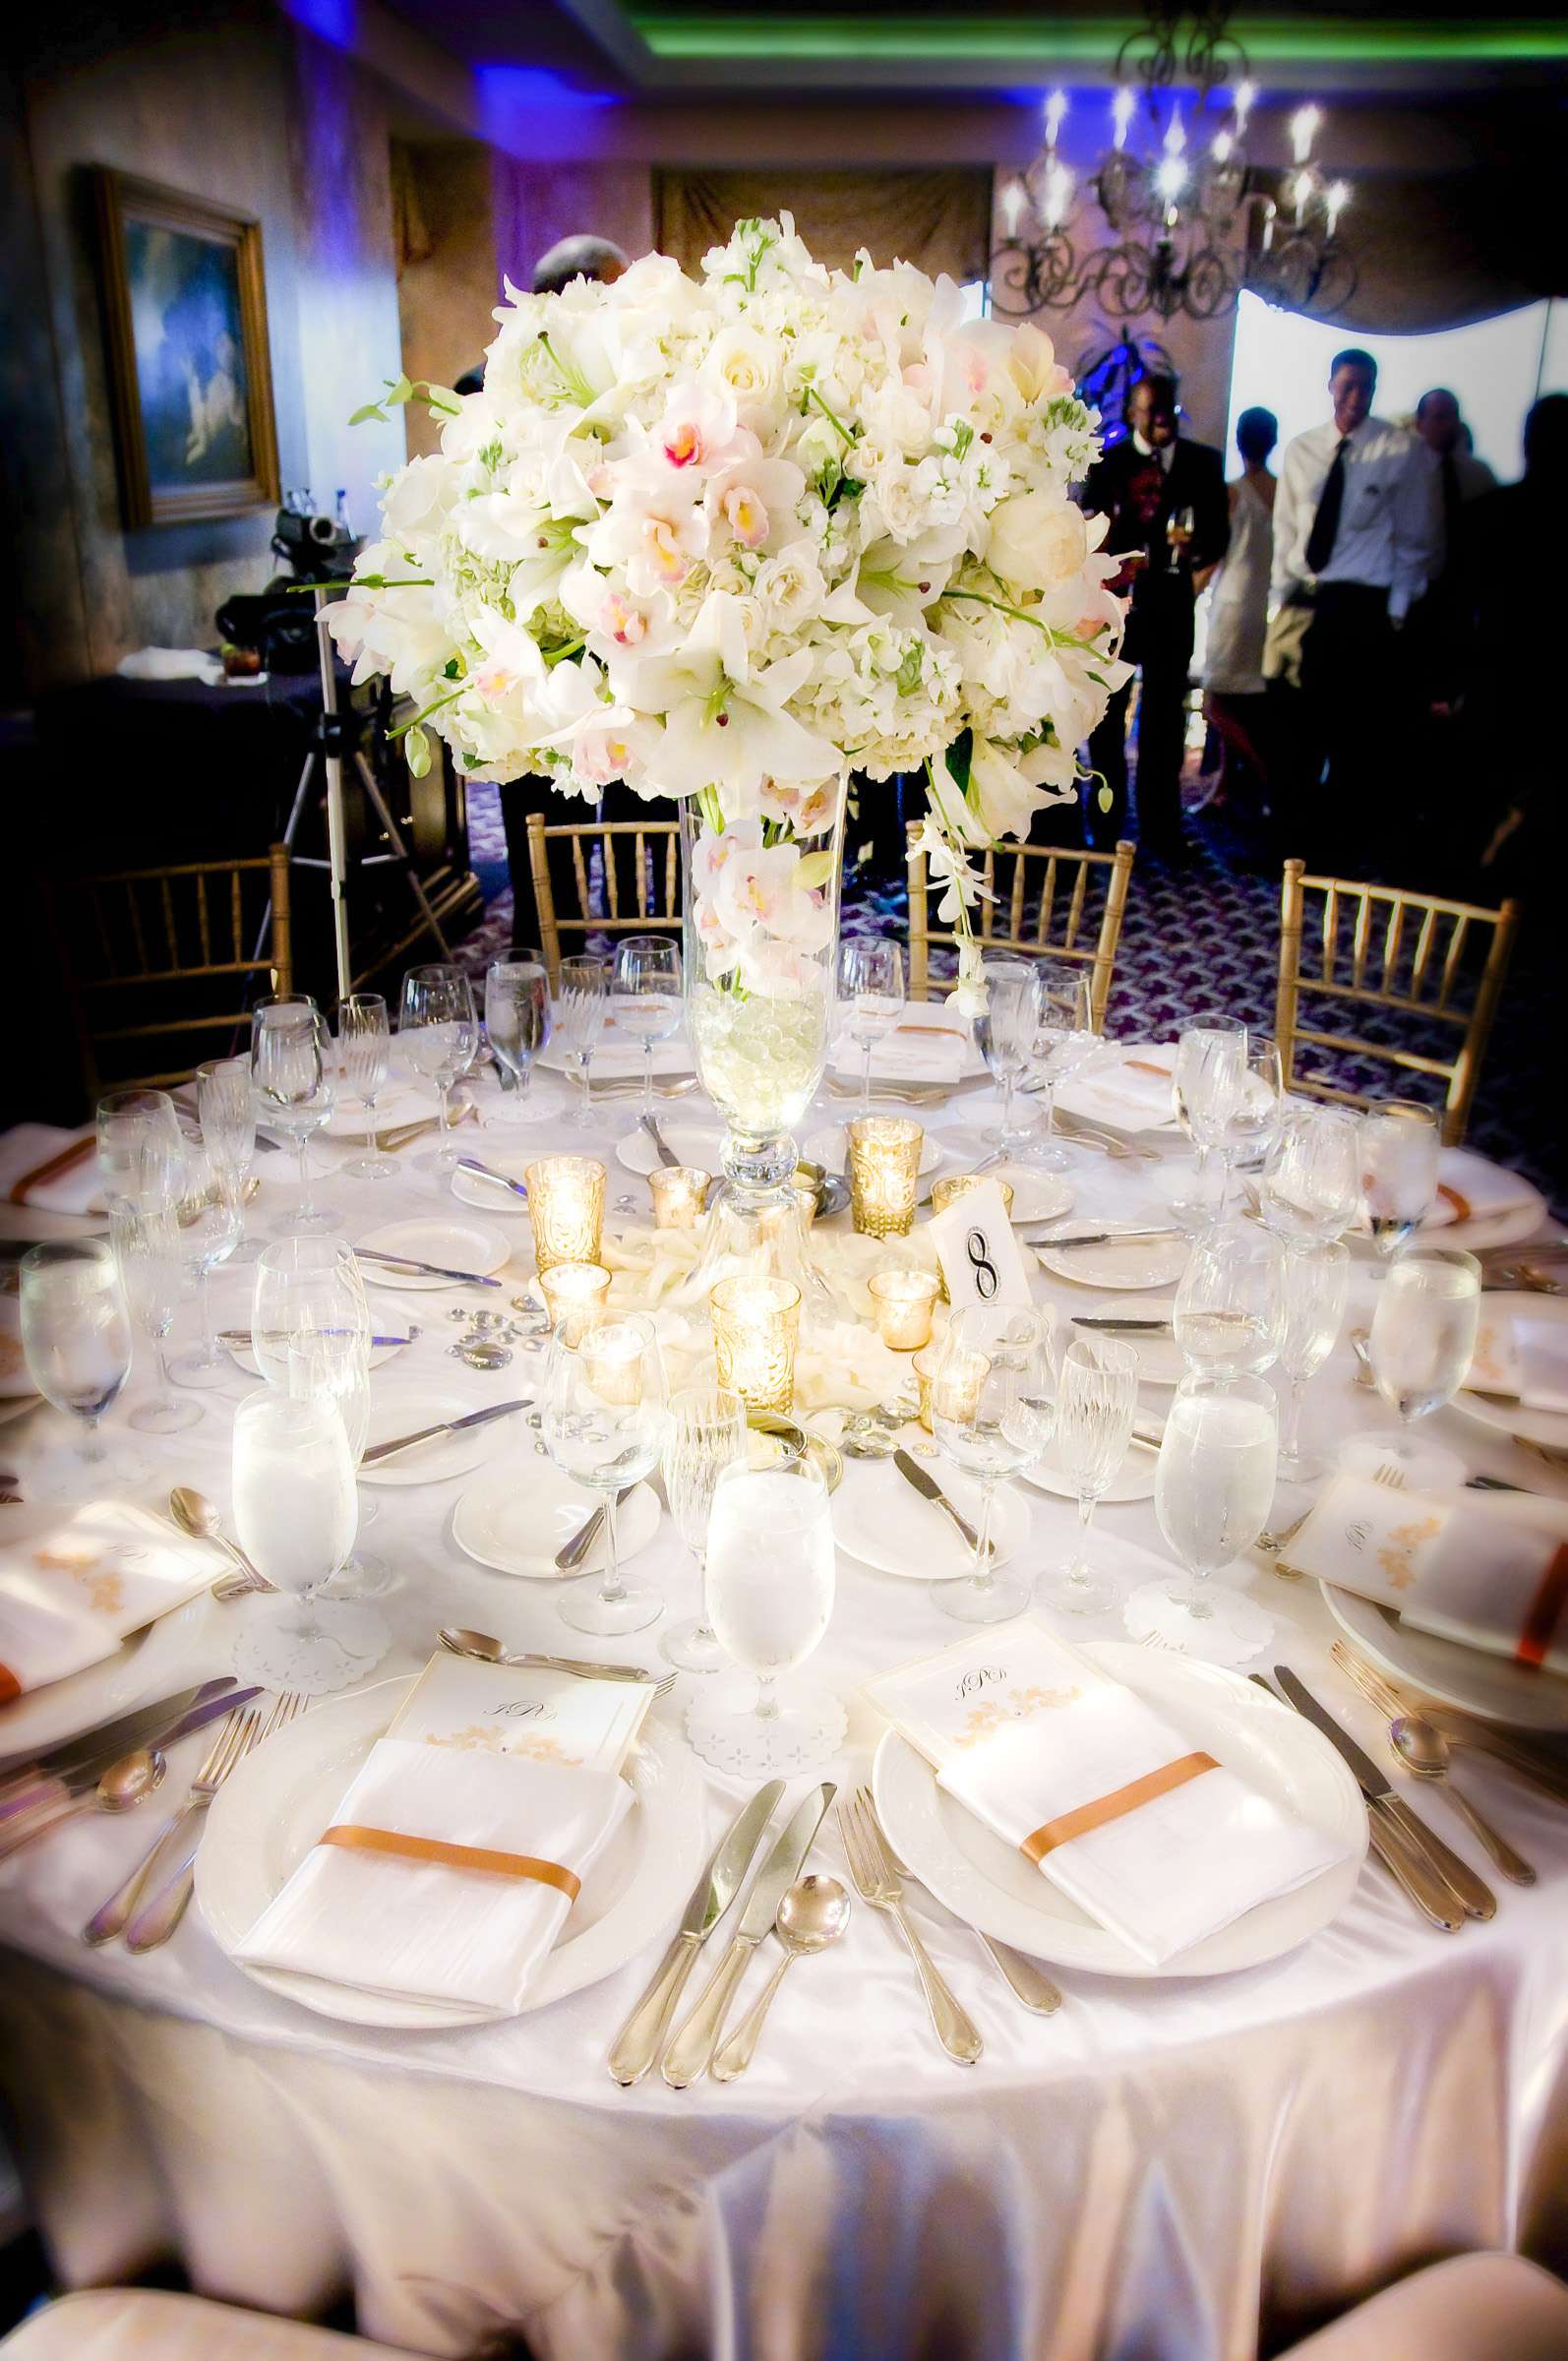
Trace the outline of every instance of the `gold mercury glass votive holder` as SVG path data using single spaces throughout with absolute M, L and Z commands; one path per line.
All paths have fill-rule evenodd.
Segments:
M 934 1183 L 932 1194 L 933 1215 L 939 1214 L 951 1203 L 985 1186 L 995 1175 L 967 1174 L 947 1177 Z M 1010 1220 L 1014 1199 L 1014 1188 L 1004 1180 L 998 1180 L 1006 1213 Z
M 934 1345 L 917 1353 L 910 1363 L 919 1388 L 918 1422 L 926 1433 L 933 1434 L 933 1387 L 939 1360 L 939 1350 Z
M 635 1408 L 642 1398 L 644 1334 L 633 1322 L 602 1320 L 585 1322 L 577 1345 L 585 1377 L 600 1401 L 613 1408 Z
M 884 1237 L 909 1235 L 913 1225 L 925 1128 L 910 1118 L 874 1116 L 851 1120 L 847 1127 L 853 1228 L 857 1234 Z
M 661 1230 L 691 1230 L 696 1227 L 703 1214 L 712 1176 L 699 1168 L 658 1167 L 648 1175 L 655 1228 Z
M 883 1345 L 894 1351 L 915 1353 L 931 1342 L 932 1315 L 938 1289 L 937 1275 L 920 1270 L 893 1268 L 874 1272 L 868 1283 L 874 1302 L 878 1334 Z
M 560 1263 L 596 1263 L 600 1256 L 607 1173 L 603 1163 L 591 1158 L 563 1155 L 546 1157 L 526 1167 L 525 1176 L 538 1273 L 542 1274 Z
M 577 1343 L 585 1316 L 601 1314 L 611 1280 L 611 1272 L 601 1264 L 586 1262 L 559 1263 L 539 1274 L 538 1283 L 552 1328 L 565 1328 L 568 1345 Z
M 709 1296 L 718 1384 L 740 1395 L 749 1410 L 787 1414 L 793 1406 L 795 1361 L 802 1292 L 792 1283 L 775 1277 L 742 1273 L 717 1282 Z

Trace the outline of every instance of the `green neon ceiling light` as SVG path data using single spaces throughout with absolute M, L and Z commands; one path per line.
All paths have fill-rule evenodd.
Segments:
M 984 60 L 1020 64 L 1105 63 L 1135 24 L 1080 19 L 928 19 L 895 23 L 874 19 L 711 16 L 651 12 L 632 6 L 627 14 L 653 54 L 667 59 L 899 62 Z M 1360 63 L 1524 64 L 1568 58 L 1568 22 L 1511 21 L 1444 26 L 1418 21 L 1381 23 L 1322 17 L 1297 20 L 1246 20 L 1239 28 L 1253 65 Z

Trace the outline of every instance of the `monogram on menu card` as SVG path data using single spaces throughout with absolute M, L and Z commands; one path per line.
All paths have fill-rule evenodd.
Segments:
M 1002 1697 L 991 1696 L 969 1711 L 961 1727 L 952 1734 L 952 1743 L 959 1749 L 971 1749 L 1006 1726 L 1009 1722 L 1020 1722 L 1076 1701 L 1083 1692 L 1077 1686 L 1054 1690 L 1036 1685 L 1020 1686 L 1008 1685 Z M 983 1691 L 989 1684 L 1009 1682 L 1010 1675 L 1000 1666 L 972 1667 L 959 1681 L 953 1694 L 960 1705 Z

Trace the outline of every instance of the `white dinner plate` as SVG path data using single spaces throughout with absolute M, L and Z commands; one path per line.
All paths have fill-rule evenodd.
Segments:
M 62 1743 L 144 1703 L 174 1692 L 202 1678 L 217 1677 L 231 1670 L 228 1646 L 221 1638 L 219 1619 L 224 1612 L 205 1592 L 137 1633 L 130 1634 L 112 1656 L 74 1674 L 28 1693 L 0 1709 L 0 1761 L 23 1756 Z
M 1138 1240 L 1054 1251 L 1049 1238 L 1032 1241 L 1042 1266 L 1056 1276 L 1087 1287 L 1135 1290 L 1173 1286 L 1184 1271 L 1190 1250 L 1187 1239 L 1180 1238 Z M 1075 1214 L 1067 1225 L 1058 1225 L 1063 1236 L 1096 1232 L 1118 1234 L 1152 1226 L 1140 1221 Z
M 513 1241 L 505 1234 L 470 1219 L 454 1216 L 414 1218 L 385 1225 L 354 1241 L 357 1246 L 488 1277 L 502 1270 L 512 1256 Z M 361 1259 L 360 1272 L 366 1284 L 405 1292 L 425 1292 L 451 1288 L 460 1282 L 398 1269 L 393 1265 Z
M 1111 1331 L 1109 1340 L 1127 1344 L 1134 1350 L 1139 1383 L 1160 1388 L 1174 1388 L 1186 1372 L 1186 1363 L 1173 1333 L 1124 1333 Z M 1172 1298 L 1155 1296 L 1144 1300 L 1122 1297 L 1095 1308 L 1084 1317 L 1146 1318 L 1173 1321 Z M 1058 1332 L 1059 1347 L 1076 1338 L 1108 1336 L 1105 1330 L 1075 1325 L 1067 1314 Z
M 1512 1400 L 1493 1400 L 1462 1388 L 1453 1398 L 1453 1409 L 1483 1426 L 1521 1440 L 1559 1450 L 1568 1450 L 1568 1413 L 1533 1408 Z M 1487 1325 L 1503 1329 L 1515 1313 L 1546 1323 L 1568 1326 L 1568 1298 L 1549 1297 L 1528 1291 L 1483 1296 L 1478 1350 L 1484 1345 Z
M 1075 1191 L 1072 1181 L 1064 1176 L 1008 1160 L 991 1169 L 981 1178 L 994 1178 L 1008 1184 L 1014 1192 L 1010 1218 L 1014 1225 L 1054 1221 L 1067 1213 L 1074 1202 Z
M 472 1470 L 514 1439 L 519 1414 L 416 1445 L 383 1463 L 361 1464 L 358 1473 L 360 1483 L 390 1486 L 412 1486 L 444 1481 Z M 366 1449 L 438 1423 L 453 1420 L 487 1406 L 484 1394 L 441 1386 L 410 1378 L 398 1384 L 372 1388 Z
M 974 1571 L 974 1555 L 947 1515 L 935 1503 L 923 1498 L 889 1459 L 853 1461 L 830 1504 L 835 1540 L 846 1553 L 878 1570 L 914 1581 L 936 1582 L 960 1578 Z M 993 1518 L 994 1565 L 1000 1565 L 1025 1546 L 1031 1521 L 1026 1501 L 1004 1484 L 996 1490 Z M 980 1502 L 979 1488 L 969 1478 L 940 1462 L 924 1463 L 962 1516 L 975 1526 Z
M 451 1175 L 451 1189 L 455 1200 L 494 1217 L 528 1219 L 528 1201 L 495 1180 L 459 1168 Z M 545 1152 L 541 1146 L 501 1146 L 488 1138 L 461 1152 L 517 1181 L 524 1181 L 527 1168 Z
M 1154 1496 L 1158 1452 L 1132 1442 L 1110 1487 L 1101 1496 L 1102 1505 L 1110 1506 L 1145 1500 Z M 1035 1466 L 1022 1472 L 1022 1480 L 1039 1489 L 1060 1498 L 1076 1501 L 1076 1488 L 1060 1472 L 1055 1460 L 1055 1441 Z
M 196 1897 L 214 1939 L 229 1958 L 331 1823 L 344 1793 L 413 1684 L 400 1678 L 317 1705 L 238 1767 L 213 1799 L 196 1867 Z M 524 2012 L 546 2006 L 618 1970 L 669 1922 L 672 1907 L 693 1880 L 708 1843 L 699 1766 L 673 1728 L 650 1718 L 626 1768 L 635 1803 L 585 1880 L 554 1949 L 542 1964 L 520 2006 Z M 393 2029 L 429 2029 L 491 2022 L 507 2012 L 454 2008 L 354 1990 L 290 1971 L 236 1963 L 255 1982 L 323 2015 L 357 2025 Z
M 1333 1921 L 1354 1892 L 1368 1838 L 1365 1810 L 1357 1783 L 1333 1747 L 1312 1725 L 1236 1672 L 1124 1641 L 1081 1642 L 1085 1656 L 1159 1712 L 1189 1740 L 1318 1830 L 1352 1855 L 1292 1892 L 1259 1905 L 1221 1930 L 1155 1967 L 1088 1915 L 1026 1860 L 936 1786 L 935 1772 L 894 1729 L 885 1731 L 873 1764 L 873 1788 L 878 1813 L 899 1857 L 946 1907 L 983 1932 L 1055 1964 L 1121 1976 L 1170 1978 L 1237 1971 L 1283 1956 Z
M 678 1163 L 718 1176 L 722 1171 L 721 1151 L 725 1134 L 718 1126 L 667 1120 L 657 1118 L 664 1142 Z M 662 1162 L 649 1134 L 638 1123 L 616 1142 L 616 1160 L 629 1172 L 647 1176 Z
M 422 1087 L 390 1080 L 377 1102 L 374 1117 L 375 1128 L 379 1131 L 437 1115 L 438 1107 L 433 1084 Z M 315 1138 L 340 1147 L 359 1142 L 359 1153 L 369 1153 L 363 1144 L 367 1128 L 365 1107 L 358 1099 L 343 1097 L 340 1079 L 332 1115 Z
M 801 1150 L 805 1160 L 821 1164 L 829 1174 L 843 1174 L 847 1172 L 848 1144 L 847 1130 L 843 1124 L 835 1124 L 814 1130 Z M 925 1130 L 919 1171 L 922 1176 L 932 1173 L 942 1160 L 942 1144 L 931 1130 Z M 913 1112 L 908 1106 L 874 1102 L 872 1115 L 909 1119 Z
M 610 1013 L 604 1017 L 590 1071 L 593 1081 L 640 1079 L 644 1068 L 644 1052 L 641 1040 Z M 683 1024 L 676 1033 L 653 1045 L 653 1069 L 656 1076 L 690 1075 L 693 1070 L 693 1052 Z M 534 1062 L 542 1069 L 575 1077 L 575 1068 L 568 1065 L 569 1050 L 560 1037 L 553 1039 Z
M 452 1539 L 469 1558 L 503 1573 L 534 1580 L 569 1581 L 599 1570 L 605 1561 L 602 1539 L 586 1553 L 580 1565 L 564 1575 L 554 1562 L 557 1554 L 603 1502 L 603 1495 L 572 1482 L 549 1463 L 532 1454 L 490 1471 L 457 1500 L 452 1517 Z M 659 1529 L 659 1502 L 647 1483 L 638 1483 L 617 1512 L 618 1554 L 625 1561 L 648 1545 Z

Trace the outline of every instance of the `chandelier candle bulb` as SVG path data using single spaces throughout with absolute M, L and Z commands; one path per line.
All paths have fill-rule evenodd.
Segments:
M 553 1328 L 566 1327 L 568 1344 L 576 1342 L 584 1316 L 601 1312 L 611 1281 L 611 1272 L 600 1264 L 585 1262 L 559 1263 L 539 1274 L 539 1287 Z
M 1112 103 L 1114 130 L 1114 146 L 1118 151 L 1124 150 L 1129 128 L 1136 104 L 1135 95 L 1131 89 L 1123 87 L 1116 91 Z
M 525 1175 L 537 1268 L 541 1275 L 561 1263 L 597 1263 L 600 1255 L 607 1172 L 604 1163 L 586 1157 L 551 1156 L 528 1166 Z
M 858 1234 L 875 1237 L 906 1236 L 913 1230 L 924 1128 L 911 1119 L 892 1117 L 856 1118 L 847 1125 L 853 1227 Z
M 795 1362 L 802 1291 L 792 1283 L 775 1277 L 738 1274 L 717 1283 L 709 1297 L 719 1387 L 740 1395 L 749 1411 L 787 1414 L 793 1407 Z
M 1300 107 L 1292 118 L 1290 127 L 1295 160 L 1298 165 L 1306 163 L 1310 156 L 1313 144 L 1322 122 L 1321 110 L 1314 105 Z
M 881 1342 L 892 1351 L 915 1353 L 928 1344 L 932 1334 L 932 1315 L 938 1284 L 935 1274 L 893 1267 L 874 1274 L 868 1283 L 875 1307 L 877 1330 Z
M 692 1230 L 699 1226 L 712 1177 L 700 1169 L 676 1166 L 656 1168 L 648 1177 L 655 1227 L 660 1230 Z

